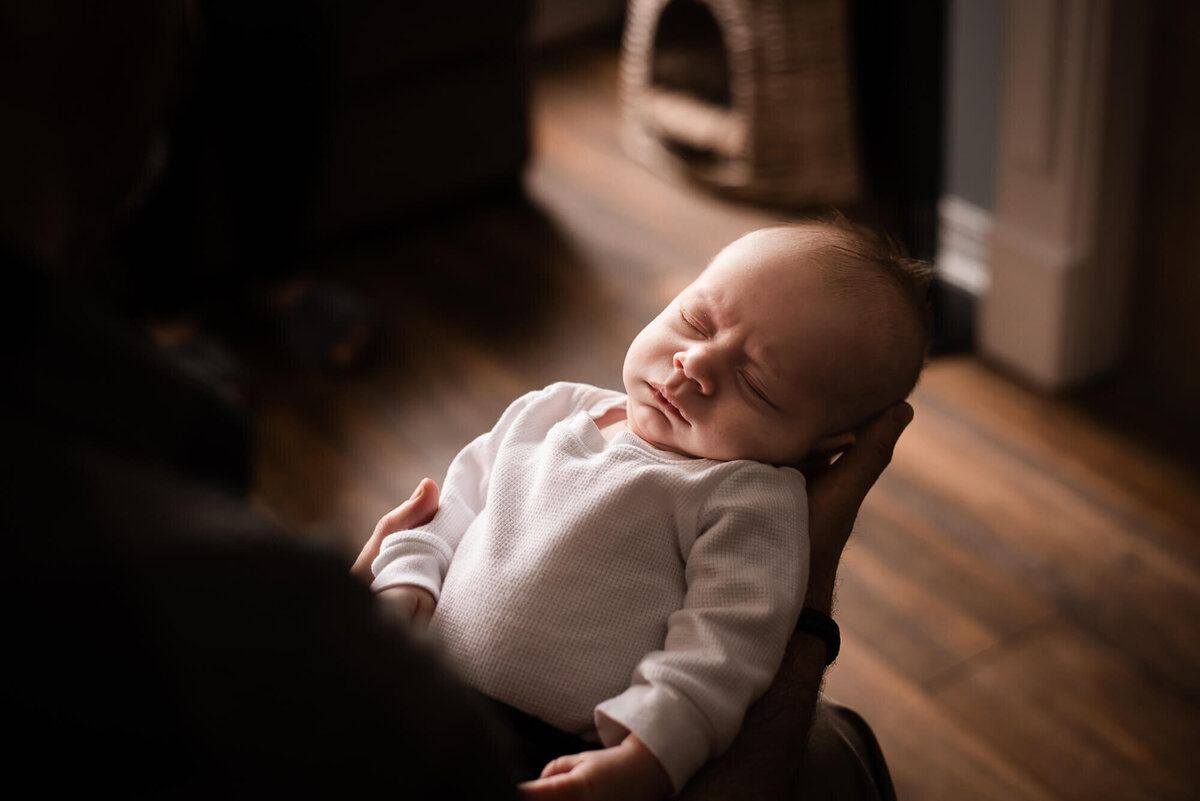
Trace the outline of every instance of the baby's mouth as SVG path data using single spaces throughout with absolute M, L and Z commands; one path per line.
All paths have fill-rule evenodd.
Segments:
M 681 421 L 690 426 L 691 424 L 678 405 L 665 393 L 665 389 L 662 385 L 648 384 L 656 401 L 659 405 Z

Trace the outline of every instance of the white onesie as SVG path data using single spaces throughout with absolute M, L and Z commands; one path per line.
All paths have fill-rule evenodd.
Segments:
M 612 746 L 634 731 L 659 759 L 677 791 L 698 768 L 731 744 L 747 708 L 773 679 L 800 611 L 808 574 L 807 505 L 803 477 L 798 471 L 745 460 L 726 462 L 690 458 L 655 449 L 628 430 L 607 441 L 592 419 L 626 402 L 622 394 L 585 385 L 558 383 L 514 401 L 491 431 L 470 443 L 453 461 L 442 490 L 440 511 L 429 526 L 388 536 L 373 566 L 376 590 L 407 583 L 427 588 L 439 600 L 430 629 L 461 676 L 480 691 L 571 733 Z

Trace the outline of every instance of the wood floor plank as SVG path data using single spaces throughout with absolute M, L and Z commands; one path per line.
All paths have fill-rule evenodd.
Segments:
M 1200 710 L 1144 678 L 1139 670 L 1096 641 L 1068 625 L 1055 623 L 973 665 L 972 669 L 936 692 L 939 703 L 1063 799 L 1109 799 L 1125 801 L 1195 798 L 1200 786 Z
M 257 422 L 259 445 L 255 468 L 258 479 L 255 491 L 257 501 L 264 504 L 289 523 L 299 534 L 349 555 L 351 548 L 347 540 L 351 532 L 359 547 L 379 516 L 373 512 L 389 500 L 363 472 L 361 466 L 324 434 L 318 432 L 307 415 L 301 416 L 281 410 L 275 414 L 261 413 Z
M 868 547 L 849 548 L 842 562 L 838 601 L 838 613 L 843 629 L 853 631 L 857 637 L 872 643 L 875 650 L 885 655 L 894 668 L 917 683 L 932 680 L 999 642 L 999 637 L 957 605 L 955 597 L 943 597 L 905 571 L 907 562 L 892 563 L 879 558 Z
M 646 246 L 655 251 L 654 239 L 674 244 L 675 258 L 681 257 L 698 271 L 724 246 L 741 235 L 762 226 L 784 221 L 783 215 L 759 212 L 747 207 L 731 211 L 727 205 L 710 201 L 698 203 L 694 194 L 688 194 L 648 173 L 625 155 L 581 138 L 572 138 L 569 131 L 558 127 L 548 127 L 539 137 L 545 144 L 544 155 L 562 177 L 575 185 L 586 185 L 590 195 L 603 203 L 617 219 L 628 219 L 632 225 L 645 226 L 654 238 L 646 237 Z M 624 190 L 631 182 L 639 183 L 639 191 L 634 195 Z
M 945 362 L 922 378 L 921 395 L 928 403 L 951 409 L 1028 459 L 1052 465 L 1061 480 L 1070 481 L 1099 504 L 1107 505 L 1111 514 L 1137 519 L 1147 534 L 1179 550 L 1189 560 L 1200 560 L 1200 495 L 1196 491 L 1198 461 L 1190 470 L 1093 419 L 1076 405 L 1031 394 L 979 362 L 964 361 L 952 371 L 945 369 Z M 956 378 L 963 373 L 971 375 L 969 382 Z
M 911 501 L 919 490 L 887 473 L 865 502 L 855 533 L 843 560 L 837 597 L 839 619 L 912 681 L 925 684 L 959 668 L 963 663 L 1053 613 L 1053 609 L 1026 584 L 960 543 L 933 518 L 917 510 Z
M 925 415 L 912 423 L 913 446 L 899 453 L 893 464 L 898 474 L 932 493 L 941 494 L 944 505 L 962 509 L 976 522 L 955 532 L 1011 574 L 1021 576 L 1065 617 L 1110 642 L 1112 647 L 1140 660 L 1146 669 L 1175 684 L 1194 699 L 1200 691 L 1200 574 L 1195 565 L 1178 561 L 1122 518 L 1114 519 L 1048 466 L 1019 458 L 989 435 L 953 417 Z
M 675 252 L 687 254 L 699 269 L 722 247 L 749 230 L 781 220 L 780 214 L 726 201 L 653 174 L 628 156 L 622 147 L 615 115 L 599 110 L 616 106 L 616 77 L 603 58 L 587 64 L 582 71 L 583 81 L 551 82 L 540 89 L 547 113 L 533 115 L 537 155 L 615 213 L 655 234 Z M 629 185 L 637 184 L 638 192 L 628 192 Z
M 940 495 L 923 492 L 921 487 L 900 477 L 895 470 L 889 470 L 879 481 L 864 505 L 854 537 L 855 547 L 868 548 L 882 560 L 901 566 L 906 574 L 939 596 L 948 599 L 959 609 L 981 623 L 998 638 L 1003 638 L 1049 615 L 1053 609 L 1021 577 L 999 568 L 993 560 L 961 540 L 959 534 L 972 525 L 968 516 L 959 512 Z M 909 448 L 911 444 L 902 440 L 900 448 Z
M 877 654 L 870 640 L 860 640 L 850 632 L 843 643 L 843 655 L 827 673 L 825 691 L 831 697 L 859 711 L 871 724 L 888 759 L 899 798 L 905 801 L 942 801 L 946 799 L 971 799 L 975 801 L 1049 801 L 1058 797 L 1029 773 L 1022 764 L 1005 756 L 985 738 L 976 720 L 962 721 L 944 711 L 938 702 L 895 670 L 887 659 Z

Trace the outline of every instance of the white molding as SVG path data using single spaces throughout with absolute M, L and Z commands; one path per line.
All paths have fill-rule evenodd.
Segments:
M 943 195 L 938 202 L 939 225 L 937 254 L 935 261 L 936 274 L 948 283 L 978 298 L 986 294 L 991 286 L 990 262 L 993 215 L 990 211 L 954 195 Z
M 1127 314 L 1125 299 L 1133 261 L 1136 173 L 1149 17 L 1141 4 L 1110 0 L 1007 0 L 990 286 L 980 305 L 979 341 L 982 352 L 1044 389 L 1055 391 L 1089 380 L 1117 365 L 1122 354 Z

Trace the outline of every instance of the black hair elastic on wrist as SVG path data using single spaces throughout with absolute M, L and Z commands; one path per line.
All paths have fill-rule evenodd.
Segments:
M 795 630 L 816 636 L 825 642 L 827 652 L 825 666 L 830 665 L 837 657 L 840 650 L 840 630 L 837 624 L 829 615 L 810 607 L 804 607 L 798 620 Z

